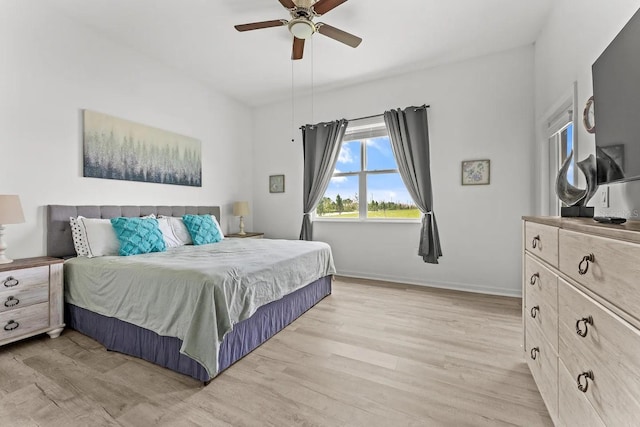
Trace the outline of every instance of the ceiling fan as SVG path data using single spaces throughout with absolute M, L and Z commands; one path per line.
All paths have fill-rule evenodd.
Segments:
M 312 22 L 315 17 L 323 15 L 348 0 L 279 0 L 284 7 L 289 10 L 292 19 L 288 20 L 284 19 L 258 22 L 234 26 L 240 32 L 259 29 L 283 26 L 288 26 L 289 30 L 294 37 L 291 60 L 297 60 L 302 59 L 304 50 L 305 40 L 309 38 L 316 32 L 355 48 L 362 42 L 361 38 L 329 25 L 321 22 L 316 23 Z

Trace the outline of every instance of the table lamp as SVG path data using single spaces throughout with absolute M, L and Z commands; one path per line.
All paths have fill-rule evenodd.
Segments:
M 246 233 L 244 230 L 244 216 L 249 215 L 249 205 L 247 201 L 243 201 L 233 203 L 233 216 L 240 216 L 240 230 L 238 234 L 245 235 Z
M 0 264 L 5 264 L 13 262 L 13 260 L 6 257 L 5 252 L 7 248 L 7 245 L 4 240 L 4 224 L 11 224 L 24 223 L 25 221 L 24 216 L 19 197 L 18 195 L 0 195 Z

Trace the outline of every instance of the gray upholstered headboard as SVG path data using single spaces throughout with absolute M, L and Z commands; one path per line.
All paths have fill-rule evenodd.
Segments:
M 220 223 L 220 206 L 81 206 L 47 205 L 47 255 L 53 257 L 67 257 L 76 255 L 71 232 L 69 218 L 81 215 L 88 218 L 138 217 L 152 214 L 170 216 L 181 216 L 187 214 L 196 214 L 200 215 L 209 214 L 215 215 Z

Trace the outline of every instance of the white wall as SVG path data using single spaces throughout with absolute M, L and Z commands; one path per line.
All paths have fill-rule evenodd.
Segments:
M 535 45 L 535 111 L 537 122 L 541 125 L 537 127 L 537 154 L 538 162 L 542 163 L 545 152 L 542 147 L 548 142 L 541 127 L 553 107 L 571 88 L 573 82 L 577 80 L 578 98 L 577 112 L 579 120 L 576 124 L 578 144 L 579 161 L 595 151 L 595 140 L 594 135 L 587 133 L 582 124 L 582 112 L 587 99 L 593 94 L 591 66 L 640 6 L 640 0 L 609 0 L 605 2 L 594 0 L 559 0 L 554 3 L 554 8 L 545 27 L 541 33 Z M 596 208 L 596 214 L 629 217 L 640 209 L 640 180 L 626 184 L 613 184 L 609 186 L 611 207 L 606 210 L 592 201 Z M 545 214 L 546 189 L 548 185 L 543 174 L 536 174 L 537 213 Z
M 340 274 L 500 294 L 519 295 L 521 284 L 521 216 L 532 212 L 533 206 L 533 149 L 534 145 L 533 84 L 533 47 L 529 46 L 501 53 L 334 91 L 315 95 L 311 119 L 310 98 L 296 99 L 295 127 L 306 123 L 379 114 L 388 109 L 429 103 L 434 208 L 438 221 L 444 255 L 439 265 L 425 264 L 417 254 L 420 224 L 340 223 L 315 222 L 314 238 L 332 244 L 337 269 Z M 298 238 L 302 216 L 302 153 L 299 131 L 295 132 L 297 141 L 292 144 L 291 102 L 266 106 L 255 111 L 254 178 L 255 229 L 266 232 L 268 237 Z M 487 186 L 460 186 L 460 162 L 465 159 L 491 159 L 491 184 Z M 286 193 L 270 195 L 267 184 L 268 176 L 277 173 L 286 174 Z
M 237 230 L 236 218 L 224 219 L 231 214 L 230 204 L 235 200 L 251 198 L 252 172 L 248 159 L 251 155 L 251 135 L 246 130 L 246 119 L 251 120 L 251 110 L 182 75 L 173 69 L 108 40 L 79 23 L 71 21 L 51 9 L 20 0 L 0 2 L 0 190 L 0 194 L 20 194 L 27 223 L 7 226 L 8 256 L 16 258 L 45 254 L 44 206 L 50 204 L 221 205 L 223 209 L 223 230 Z M 194 137 L 202 141 L 203 184 L 201 188 L 87 178 L 82 177 L 81 109 L 85 108 Z M 246 225 L 251 229 L 251 217 Z

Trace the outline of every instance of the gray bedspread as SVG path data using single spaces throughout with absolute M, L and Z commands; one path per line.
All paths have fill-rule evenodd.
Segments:
M 176 337 L 183 341 L 181 352 L 201 363 L 212 377 L 218 373 L 218 351 L 225 334 L 232 330 L 233 325 L 249 317 L 261 306 L 278 299 L 322 277 L 336 273 L 330 248 L 326 243 L 318 242 L 263 239 L 225 239 L 218 243 L 200 246 L 184 246 L 170 249 L 166 252 L 125 257 L 111 256 L 95 258 L 75 258 L 65 261 L 65 298 L 68 303 L 154 331 L 160 335 Z

